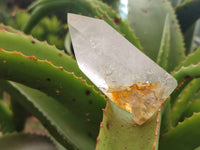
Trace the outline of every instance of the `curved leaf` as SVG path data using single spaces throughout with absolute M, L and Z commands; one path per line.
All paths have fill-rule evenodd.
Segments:
M 27 36 L 22 33 L 18 32 L 18 34 L 14 33 L 11 33 L 4 30 L 2 32 L 0 29 L 0 48 L 6 49 L 8 51 L 18 51 L 23 53 L 24 55 L 29 56 L 34 56 L 38 58 L 38 59 L 45 60 L 52 62 L 53 64 L 57 66 L 61 66 L 66 70 L 70 72 L 73 72 L 77 75 L 75 76 L 81 77 L 87 80 L 87 82 L 93 85 L 89 79 L 81 72 L 75 60 L 74 60 L 63 52 L 59 50 L 55 47 L 51 46 L 44 42 L 39 41 L 35 39 L 31 36 Z
M 6 107 L 6 105 L 0 98 L 0 123 L 1 131 L 3 134 L 7 133 L 11 132 L 10 133 L 15 131 L 15 128 L 13 120 L 13 116 L 11 111 L 7 105 Z
M 182 117 L 181 115 L 182 118 L 181 119 L 187 118 L 192 116 L 194 112 L 195 113 L 196 113 L 200 112 L 200 99 L 195 99 L 197 100 L 193 100 L 189 102 L 185 109 L 185 112 L 184 110 Z
M 200 61 L 199 57 L 200 59 L 200 49 L 199 47 L 196 51 L 191 54 L 188 55 L 185 60 L 180 63 L 179 66 L 176 67 L 175 70 L 176 71 L 182 68 L 182 67 L 186 67 L 193 64 L 198 64 Z
M 196 65 L 191 64 L 190 66 L 184 67 L 183 67 L 177 71 L 172 74 L 173 77 L 176 78 L 177 82 L 180 83 L 184 80 L 186 79 L 184 78 L 196 78 L 200 77 L 200 64 L 196 64 Z
M 168 59 L 170 48 L 170 28 L 169 15 L 167 15 L 165 21 L 164 29 L 163 32 L 162 36 L 161 43 L 158 54 L 157 63 L 159 65 L 164 69 L 167 70 L 168 66 Z
M 131 0 L 129 4 L 129 18 L 131 26 L 135 31 L 137 37 L 138 36 L 139 37 L 142 45 L 145 49 L 145 53 L 152 59 L 155 61 L 157 60 L 158 54 L 159 49 L 161 41 L 166 15 L 169 14 L 170 28 L 170 48 L 168 60 L 168 67 L 167 71 L 169 72 L 171 71 L 185 58 L 184 49 L 183 37 L 180 31 L 179 25 L 173 10 L 170 3 L 166 0 L 142 0 L 144 1 L 138 0 Z
M 9 92 L 12 96 L 16 98 L 20 104 L 21 104 L 30 112 L 39 119 L 44 126 L 52 135 L 57 140 L 68 149 L 71 150 L 76 149 L 76 148 L 85 150 L 86 149 L 90 150 L 94 149 L 95 145 L 95 133 L 92 129 L 94 125 L 93 124 L 85 123 L 82 121 L 65 107 L 56 100 L 49 96 L 37 90 L 33 89 L 27 87 L 13 82 L 9 82 L 1 80 L 0 81 L 0 87 L 4 89 Z M 90 113 L 89 115 L 83 114 L 89 118 Z
M 182 122 L 183 123 L 178 124 L 178 126 L 171 130 L 161 138 L 159 145 L 159 150 L 191 150 L 199 146 L 200 139 L 199 141 L 200 132 L 199 128 L 200 124 L 200 113 L 196 113 L 191 117 Z
M 24 84 L 33 88 L 38 89 L 53 97 L 65 106 L 81 120 L 86 123 L 94 125 L 91 129 L 95 135 L 97 135 L 99 127 L 100 122 L 102 118 L 102 110 L 105 106 L 105 100 L 101 93 L 96 92 L 94 88 L 86 84 L 86 83 L 83 79 L 77 78 L 74 74 L 67 72 L 62 68 L 54 66 L 50 62 L 39 60 L 35 57 L 31 56 L 26 56 L 20 53 L 16 52 L 7 52 L 1 49 L 0 52 L 0 70 L 1 68 L 0 77 L 3 79 L 15 81 Z M 84 114 L 89 113 L 90 115 L 89 117 Z M 88 122 L 88 118 L 90 121 Z
M 179 121 L 183 113 L 186 108 L 187 104 L 188 104 L 189 100 L 191 100 L 193 96 L 200 88 L 200 79 L 195 79 L 189 83 L 183 90 L 179 95 L 177 98 L 177 99 L 174 104 L 173 107 L 171 114 L 172 118 L 172 125 L 175 126 Z
M 51 12 L 63 10 L 70 12 L 79 13 L 89 16 L 96 17 L 103 19 L 114 28 L 119 32 L 123 34 L 126 39 L 128 40 L 138 48 L 142 50 L 142 48 L 139 42 L 134 33 L 127 23 L 122 21 L 122 20 L 118 15 L 118 14 L 105 4 L 103 2 L 96 0 L 75 0 L 77 1 L 71 0 L 59 0 L 55 1 L 49 0 L 41 0 L 40 2 L 36 2 L 33 6 L 30 6 L 32 11 L 33 11 L 31 15 L 24 28 L 24 33 L 29 33 L 32 28 L 40 21 L 40 19 L 47 15 Z M 76 4 L 78 3 L 79 5 Z
M 100 127 L 100 131 L 99 136 L 97 139 L 97 145 L 96 149 L 99 150 L 120 150 L 124 149 L 129 150 L 156 150 L 158 145 L 159 134 L 160 122 L 160 112 L 155 114 L 151 119 L 144 124 L 142 125 L 136 125 L 132 118 L 132 115 L 128 112 L 117 107 L 114 103 L 109 100 L 107 103 L 106 109 L 104 111 L 104 116 L 103 121 Z
M 185 0 L 184 2 L 177 7 L 176 8 L 176 12 L 179 22 L 181 26 L 182 31 L 184 32 L 197 20 L 200 16 L 200 0 Z
M 5 150 L 39 150 L 56 150 L 56 149 L 53 143 L 46 137 L 38 135 L 26 134 L 20 133 L 22 134 L 11 134 L 4 136 L 0 138 L 0 149 Z

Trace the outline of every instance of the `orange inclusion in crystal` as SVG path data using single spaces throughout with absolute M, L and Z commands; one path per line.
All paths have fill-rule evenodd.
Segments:
M 155 85 L 151 83 L 152 84 L 138 82 L 137 84 L 132 84 L 134 85 L 130 86 L 126 89 L 122 91 L 119 91 L 111 93 L 112 94 L 112 98 L 111 100 L 119 107 L 123 109 L 125 109 L 130 112 L 131 112 L 131 108 L 129 108 L 127 109 L 126 99 L 131 96 L 132 96 L 133 93 L 138 92 L 140 94 L 144 95 L 148 93 L 148 92 L 152 90 L 151 89 L 155 87 Z M 141 103 L 141 98 L 138 99 L 139 103 Z M 123 100 L 125 101 L 120 101 Z M 132 106 L 127 106 L 130 107 Z
M 151 117 L 154 112 L 156 111 L 157 107 L 159 107 L 163 101 L 158 98 L 159 96 L 159 84 L 158 82 L 150 83 L 145 83 L 137 82 L 137 83 L 130 86 L 123 90 L 114 92 L 111 93 L 111 100 L 119 107 L 133 113 L 133 120 L 135 120 L 137 124 L 142 124 Z M 153 97 L 154 98 L 152 102 L 151 101 L 148 97 L 152 98 Z M 134 100 L 134 104 L 132 103 Z

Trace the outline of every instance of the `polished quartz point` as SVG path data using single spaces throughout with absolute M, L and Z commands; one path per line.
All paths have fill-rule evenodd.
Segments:
M 140 125 L 147 121 L 158 109 L 164 101 L 171 93 L 176 88 L 177 84 L 176 80 L 169 74 L 139 50 L 103 20 L 74 14 L 68 14 L 68 21 L 69 29 L 75 54 L 79 67 L 88 78 L 120 108 L 124 109 L 132 113 L 134 122 Z

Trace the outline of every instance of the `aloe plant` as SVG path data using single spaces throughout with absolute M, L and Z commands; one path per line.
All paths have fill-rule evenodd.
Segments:
M 199 139 L 200 135 L 198 128 L 200 124 L 200 78 L 200 66 L 199 62 L 200 54 L 200 48 L 191 54 L 189 49 L 192 42 L 195 23 L 200 16 L 198 12 L 200 7 L 200 0 L 187 0 L 173 8 L 169 0 L 129 0 L 129 14 L 126 20 L 121 19 L 118 13 L 102 1 L 94 0 L 40 0 L 34 2 L 27 10 L 30 14 L 23 28 L 23 32 L 6 25 L 0 24 L 0 124 L 1 128 L 0 149 L 8 149 L 10 150 L 21 149 L 16 146 L 9 146 L 19 143 L 20 147 L 27 146 L 26 150 L 33 149 L 57 149 L 62 150 L 69 149 L 91 150 L 96 148 L 98 150 L 120 150 L 124 149 L 131 150 L 193 150 L 200 147 Z M 133 126 L 131 114 L 117 106 L 102 94 L 100 90 L 80 71 L 74 58 L 70 56 L 73 52 L 69 33 L 66 33 L 65 44 L 67 51 L 70 55 L 45 42 L 40 41 L 30 36 L 36 32 L 35 27 L 45 17 L 51 13 L 59 11 L 81 14 L 92 17 L 103 19 L 128 40 L 173 76 L 178 81 L 178 86 L 162 106 L 152 118 L 142 125 Z M 27 133 L 24 129 L 27 124 L 25 119 L 29 118 L 30 114 L 37 118 L 46 130 L 45 136 Z M 49 25 L 52 31 L 57 29 Z M 172 4 L 174 5 L 180 3 L 180 0 Z M 29 142 L 32 140 L 36 142 Z

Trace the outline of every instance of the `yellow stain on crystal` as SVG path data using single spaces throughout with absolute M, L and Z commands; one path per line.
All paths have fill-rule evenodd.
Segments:
M 163 99 L 159 98 L 160 90 L 159 86 L 159 82 L 148 83 L 144 83 L 138 82 L 137 83 L 130 86 L 123 90 L 115 92 L 112 92 L 110 98 L 117 106 L 130 112 L 133 114 L 133 119 L 136 123 L 140 125 L 147 121 L 150 117 L 152 117 L 154 113 L 160 106 L 164 101 Z

